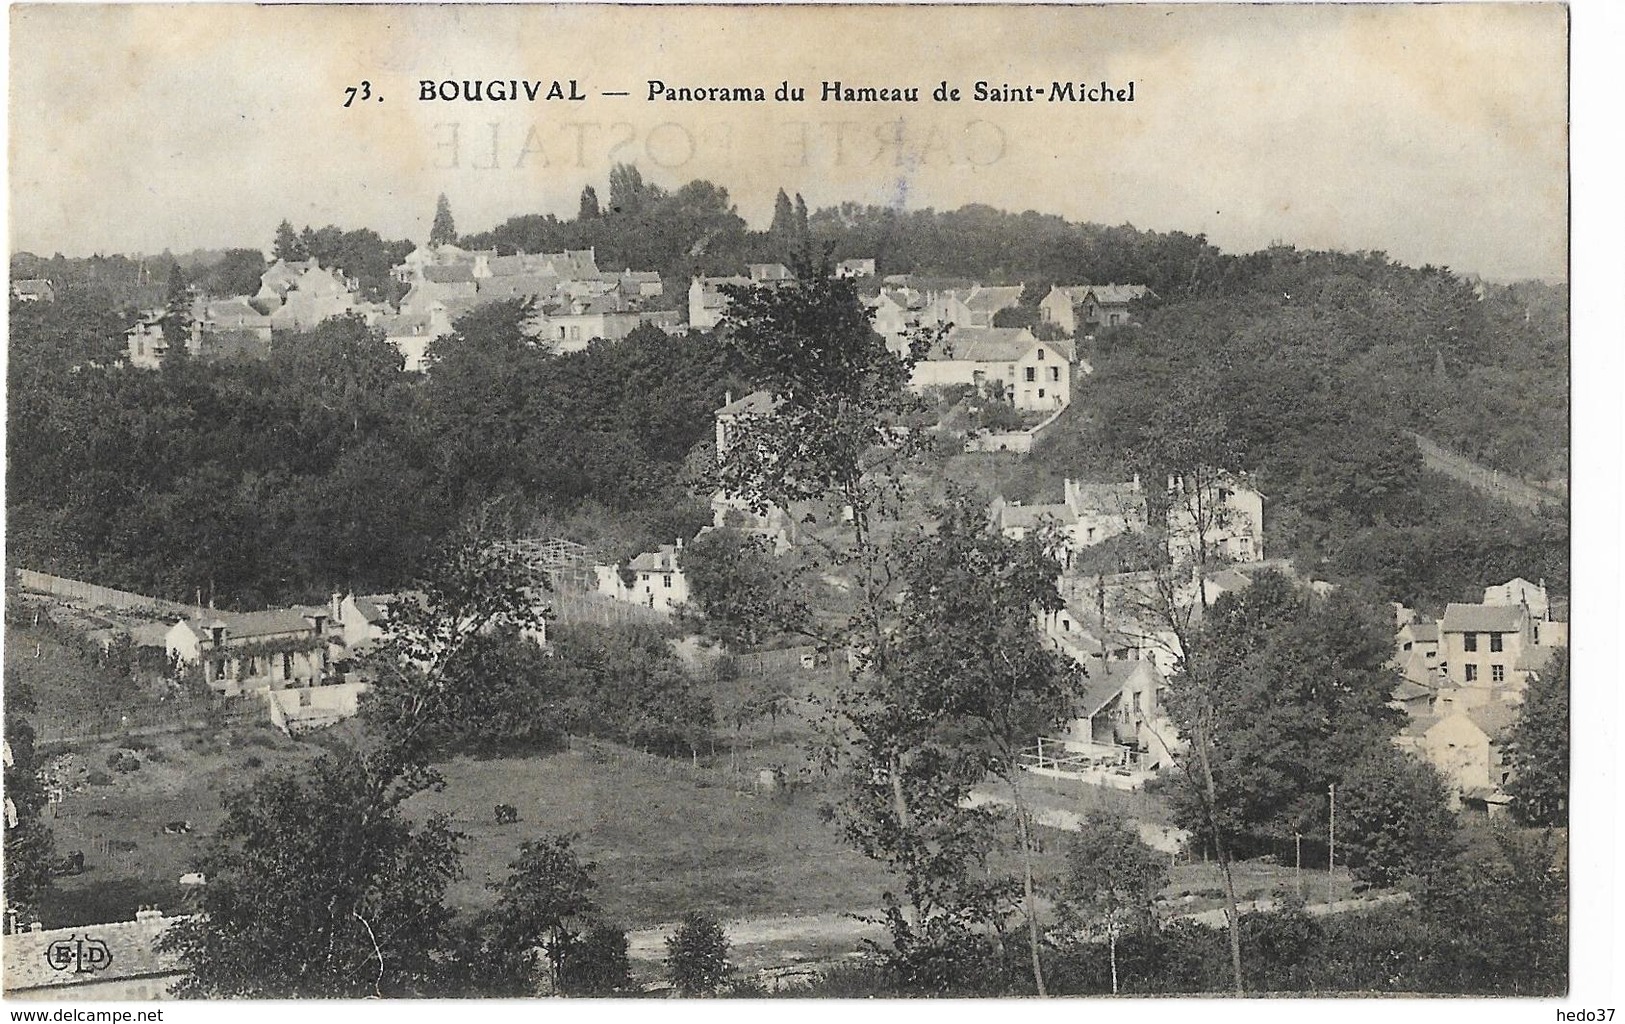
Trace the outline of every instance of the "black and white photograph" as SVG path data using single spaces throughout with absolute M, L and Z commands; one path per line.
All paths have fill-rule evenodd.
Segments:
M 1495 997 L 1534 1020 L 1612 1021 L 1581 917 L 1609 930 L 1616 860 L 1585 828 L 1611 826 L 1618 767 L 1571 782 L 1571 721 L 1614 724 L 1618 585 L 1599 547 L 1573 565 L 1571 383 L 1608 373 L 1571 334 L 1570 42 L 1584 28 L 1566 4 L 650 5 L 44 4 L 10 6 L 5 369 L 3 994 L 11 1010 L 127 1004 L 134 1022 L 194 1000 L 473 1000 L 512 1020 L 555 998 L 790 1000 L 1111 998 L 1420 999 L 1450 1016 Z M 1570 716 L 1571 619 L 1583 684 Z M 1582 475 L 1580 506 L 1618 506 Z

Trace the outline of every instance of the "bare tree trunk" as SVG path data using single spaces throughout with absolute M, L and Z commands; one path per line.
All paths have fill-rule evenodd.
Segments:
M 1239 910 L 1228 846 L 1223 837 L 1218 823 L 1216 786 L 1207 744 L 1207 735 L 1199 736 L 1195 745 L 1204 776 L 1205 804 L 1210 830 L 1213 836 L 1216 855 L 1224 881 L 1226 896 L 1226 914 L 1229 933 L 1231 961 L 1235 994 L 1240 995 L 1244 992 L 1239 926 Z
M 1028 813 L 1018 784 L 1011 778 L 1012 792 L 1016 803 L 1018 823 L 1018 833 L 1021 846 L 1023 870 L 1024 907 L 1026 914 L 1032 968 L 1037 994 L 1041 999 L 1047 997 L 1040 956 L 1040 934 L 1036 915 L 1035 892 L 1032 865 L 1032 847 Z
M 1119 994 L 1119 984 L 1116 953 L 1117 941 L 1117 930 L 1115 926 L 1110 926 L 1108 930 L 1109 948 L 1109 957 L 1111 974 L 1112 992 L 1115 995 Z

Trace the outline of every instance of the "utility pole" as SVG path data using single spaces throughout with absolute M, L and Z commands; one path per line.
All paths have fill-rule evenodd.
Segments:
M 1301 832 L 1295 832 L 1295 878 L 1297 891 L 1300 899 L 1305 899 L 1302 874 L 1301 843 L 1302 836 Z
M 1332 902 L 1334 893 L 1335 837 L 1335 782 L 1329 785 L 1329 826 L 1327 898 L 1328 903 Z

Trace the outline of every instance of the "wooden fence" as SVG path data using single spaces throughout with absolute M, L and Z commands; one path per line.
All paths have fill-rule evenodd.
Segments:
M 52 575 L 19 567 L 15 572 L 19 587 L 23 590 L 51 595 L 73 601 L 88 607 L 108 608 L 149 613 L 157 617 L 178 615 L 189 616 L 194 610 L 192 606 L 67 578 Z

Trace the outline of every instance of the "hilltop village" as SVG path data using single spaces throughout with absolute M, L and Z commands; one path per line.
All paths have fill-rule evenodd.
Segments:
M 382 994 L 1016 994 L 1326 990 L 1489 994 L 1563 992 L 1569 632 L 1565 291 L 1543 283 L 1497 284 L 1356 252 L 1223 253 L 1204 239 L 976 208 L 911 214 L 849 204 L 815 211 L 780 191 L 769 229 L 752 232 L 710 182 L 668 191 L 619 166 L 604 204 L 588 185 L 575 220 L 530 214 L 477 234 L 458 233 L 443 195 L 423 244 L 284 222 L 269 247 L 187 257 L 12 257 L 6 639 L 7 987 L 18 998 L 372 994 L 367 930 L 299 910 L 358 891 L 391 948 Z M 105 974 L 48 973 L 28 958 L 93 925 L 113 949 Z M 226 928 L 264 929 L 255 952 L 228 966 L 210 953 Z M 286 923 L 248 913 L 259 904 L 288 907 Z

